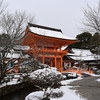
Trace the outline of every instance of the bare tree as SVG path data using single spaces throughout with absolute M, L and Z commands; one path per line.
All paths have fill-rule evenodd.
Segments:
M 85 8 L 83 9 L 84 17 L 83 24 L 85 27 L 85 31 L 88 31 L 94 33 L 92 32 L 96 32 L 100 33 L 100 2 L 99 2 L 97 7 L 91 8 L 93 7 L 90 7 L 87 3 L 87 8 Z
M 90 32 L 94 34 L 94 35 L 91 39 L 91 41 L 90 50 L 95 53 L 95 54 L 100 55 L 99 51 L 100 53 L 100 46 L 98 40 L 100 41 L 100 1 L 99 1 L 97 6 L 93 7 L 90 7 L 87 3 L 87 8 L 84 8 L 83 10 L 84 16 L 83 25 L 85 26 L 84 30 Z M 95 37 L 97 34 L 98 36 L 95 38 Z
M 0 0 L 0 16 L 1 16 L 7 7 L 7 4 L 4 3 L 4 0 Z M 1 68 L 2 70 L 1 66 L 2 64 L 1 60 L 0 61 L 0 75 L 1 73 Z M 1 59 L 1 52 L 0 54 L 0 59 Z M 1 37 L 0 39 L 1 40 Z M 0 41 L 0 42 L 1 42 L 2 41 Z
M 0 15 L 4 12 L 7 7 L 7 4 L 4 3 L 4 0 L 0 0 Z
M 26 26 L 28 22 L 33 22 L 34 24 L 35 20 L 35 16 L 32 16 L 28 14 L 25 12 L 20 12 L 16 11 L 15 13 L 11 13 L 7 12 L 2 15 L 1 18 L 0 24 L 1 32 L 2 33 L 6 34 L 10 37 L 9 38 L 5 38 L 4 42 L 5 40 L 5 42 L 2 43 L 0 53 L 0 62 L 1 66 L 0 64 L 1 71 L 1 75 L 0 79 L 1 78 L 0 80 L 2 80 L 4 76 L 6 71 L 7 65 L 11 59 L 6 63 L 5 62 L 8 52 L 11 52 L 13 48 L 16 44 L 20 44 L 21 41 L 18 40 L 24 39 L 23 38 L 25 34 L 25 32 Z

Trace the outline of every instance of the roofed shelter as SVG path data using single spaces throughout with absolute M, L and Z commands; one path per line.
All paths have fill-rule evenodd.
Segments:
M 40 62 L 44 64 L 48 64 L 53 67 L 56 67 L 59 71 L 63 71 L 63 59 L 62 59 L 64 55 L 65 55 L 69 52 L 66 50 L 64 50 L 65 47 L 73 43 L 77 42 L 77 40 L 72 38 L 69 38 L 62 33 L 61 29 L 57 29 L 49 27 L 39 25 L 28 23 L 28 25 L 26 29 L 26 36 L 23 42 L 23 45 L 26 45 L 30 47 L 30 48 L 27 52 L 33 55 L 34 55 L 35 58 Z

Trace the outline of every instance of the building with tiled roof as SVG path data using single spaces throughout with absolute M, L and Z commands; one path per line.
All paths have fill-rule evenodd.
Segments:
M 67 37 L 61 30 L 62 29 L 58 29 L 45 26 L 38 25 L 29 23 L 26 29 L 26 36 L 23 42 L 23 45 L 29 46 L 31 48 L 25 52 L 27 52 L 33 55 L 34 55 L 35 58 L 40 62 L 44 64 L 45 63 L 50 65 L 51 66 L 56 67 L 59 71 L 63 71 L 63 65 L 64 61 L 63 60 L 63 56 L 67 54 L 68 52 L 69 51 L 64 49 L 64 48 L 71 44 L 75 43 L 76 42 L 78 41 L 76 39 Z

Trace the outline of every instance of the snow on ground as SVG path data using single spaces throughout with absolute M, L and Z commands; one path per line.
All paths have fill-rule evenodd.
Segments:
M 100 79 L 99 77 L 96 81 L 100 83 Z M 100 78 L 100 75 L 93 75 L 95 76 L 99 76 Z
M 77 94 L 75 90 L 73 90 L 69 89 L 73 87 L 72 86 L 68 86 L 69 83 L 75 81 L 75 80 L 79 80 L 83 78 L 80 77 L 76 79 L 73 79 L 67 80 L 60 82 L 64 85 L 66 86 L 61 86 L 61 88 L 60 88 L 64 93 L 63 97 L 54 99 L 50 99 L 52 100 L 87 100 L 83 98 L 78 94 Z
M 100 83 L 100 78 L 96 80 L 96 81 Z
M 63 91 L 64 95 L 62 97 L 58 98 L 52 98 L 49 100 L 88 100 L 84 98 L 83 98 L 78 94 L 77 94 L 75 90 L 73 90 L 69 89 L 73 86 L 68 86 L 69 83 L 73 81 L 83 79 L 80 77 L 76 79 L 65 80 L 61 82 L 63 86 L 60 87 L 60 90 Z M 40 91 L 38 92 L 34 92 L 29 94 L 25 99 L 26 100 L 39 100 L 35 98 L 33 99 L 31 99 L 35 96 L 37 96 L 42 97 L 43 93 L 44 92 Z
M 20 77 L 20 75 L 13 75 L 13 77 L 9 82 L 5 82 L 1 84 L 0 83 L 0 88 L 5 87 L 3 86 L 10 85 L 19 84 L 21 82 L 18 82 L 18 80 Z
M 98 77 L 99 76 L 100 78 L 100 75 L 92 74 L 93 77 Z
M 80 80 L 83 78 L 79 77 L 75 79 L 73 79 L 65 80 L 60 83 L 64 86 L 62 86 L 61 85 L 60 90 L 63 91 L 64 95 L 62 97 L 58 98 L 51 98 L 51 100 L 86 100 L 88 99 L 81 97 L 78 93 L 77 95 L 76 90 L 69 89 L 73 87 L 68 85 L 69 83 L 75 81 L 76 80 Z M 39 100 L 35 98 L 38 97 L 36 96 L 40 97 L 43 97 L 43 91 L 37 91 L 39 92 L 34 92 L 29 94 L 25 99 L 25 100 Z M 19 79 L 12 79 L 9 83 L 8 81 L 7 85 L 17 84 L 20 83 L 16 81 Z M 4 84 L 0 85 L 0 88 L 6 85 L 7 84 L 6 83 L 2 83 Z M 100 83 L 100 79 L 99 77 L 96 81 Z M 91 76 L 96 76 L 94 77 L 99 76 L 100 76 L 100 75 L 96 75 L 94 74 Z M 19 77 L 19 75 L 15 75 L 14 77 Z M 31 99 L 34 97 L 34 96 L 36 97 L 33 99 Z
M 7 85 L 11 85 L 18 84 L 17 79 L 13 79 L 12 81 L 6 83 L 6 82 L 0 85 L 0 89 L 1 88 Z

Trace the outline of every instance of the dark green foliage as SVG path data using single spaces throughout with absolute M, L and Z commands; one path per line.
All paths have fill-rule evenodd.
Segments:
M 100 34 L 98 33 L 96 33 L 92 36 L 90 46 L 90 50 L 92 53 L 99 54 L 100 56 Z
M 7 64 L 5 63 L 6 55 L 6 54 L 8 50 L 7 48 L 9 48 L 10 40 L 10 36 L 6 34 L 5 35 L 4 33 L 0 35 L 0 73 L 1 71 L 0 78 L 0 82 L 4 77 L 6 72 L 6 68 Z
M 79 41 L 75 43 L 69 46 L 69 47 L 73 48 L 84 49 L 89 49 L 90 48 L 90 44 L 92 36 L 93 35 L 87 32 L 85 32 L 83 33 L 76 36 L 76 37 L 78 40 Z
M 100 55 L 100 34 L 98 33 L 96 33 L 92 36 L 93 35 L 87 32 L 85 32 L 83 33 L 76 36 L 76 37 L 78 40 L 79 41 L 73 44 L 68 46 L 70 48 L 74 48 L 83 49 L 87 49 L 91 51 L 91 52 L 95 54 Z
M 4 33 L 0 35 L 0 46 L 3 46 L 9 44 L 9 43 L 11 40 L 10 41 L 10 36 L 8 34 L 4 34 Z
M 46 97 L 41 100 L 50 100 L 50 98 Z

